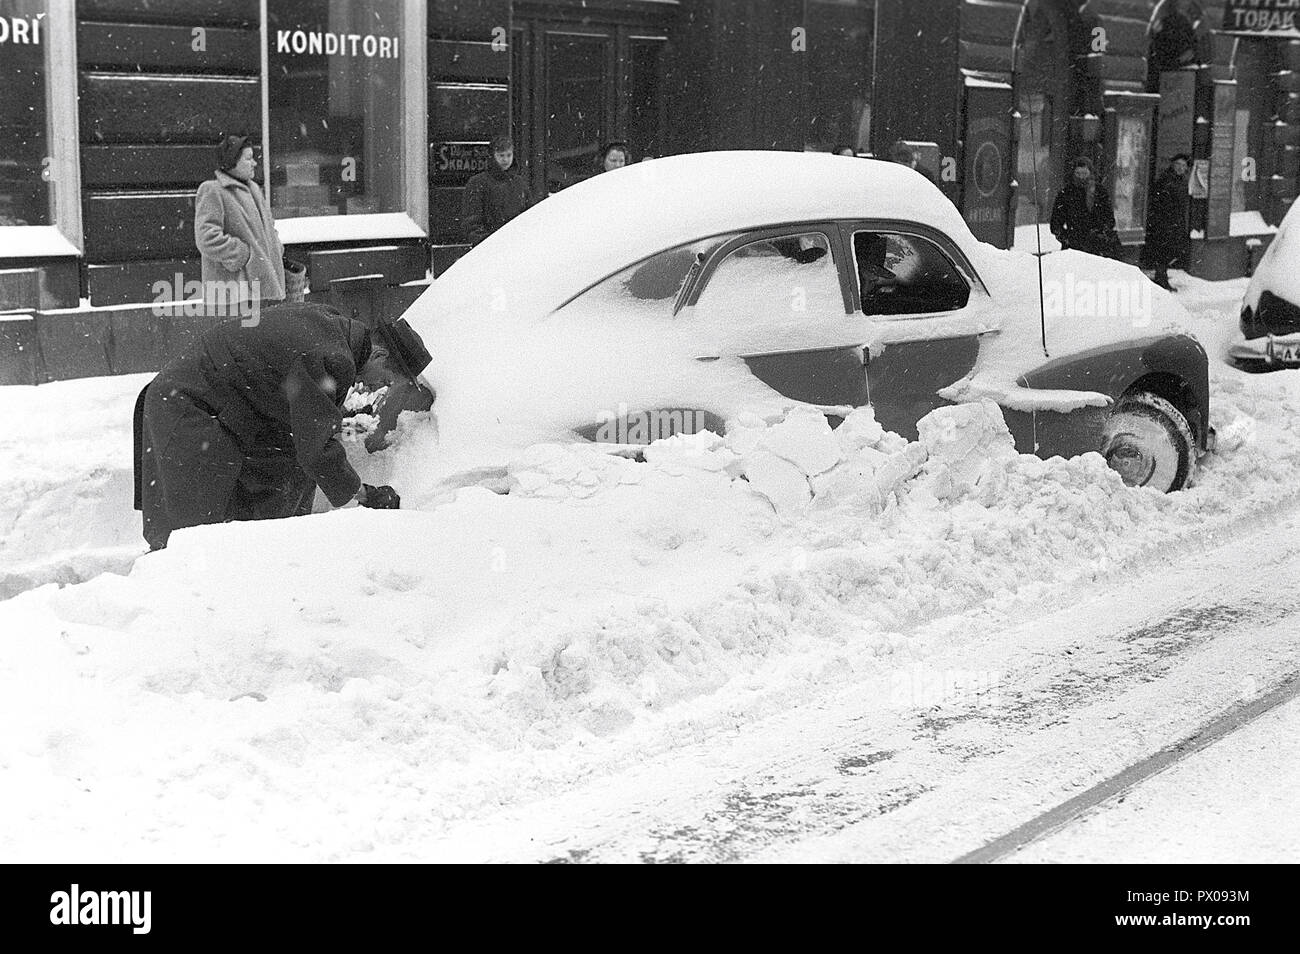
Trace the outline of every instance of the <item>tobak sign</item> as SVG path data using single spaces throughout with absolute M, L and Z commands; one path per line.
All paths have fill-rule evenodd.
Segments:
M 1300 0 L 1226 0 L 1223 31 L 1261 35 L 1273 35 L 1300 37 L 1300 29 L 1297 24 L 1297 17 L 1300 13 Z

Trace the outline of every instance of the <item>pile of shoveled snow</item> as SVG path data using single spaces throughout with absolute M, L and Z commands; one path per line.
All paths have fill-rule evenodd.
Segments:
M 138 513 L 132 509 L 133 493 L 131 420 L 135 398 L 152 376 L 141 374 L 60 382 L 38 386 L 0 387 L 0 405 L 7 425 L 0 430 L 0 600 L 45 582 L 75 583 L 106 571 L 125 572 L 144 548 Z
M 1175 496 L 1127 489 L 1095 453 L 1069 461 L 1015 455 L 997 409 L 985 403 L 945 408 L 926 417 L 916 443 L 883 432 L 864 408 L 832 432 L 821 415 L 795 410 L 779 421 L 741 420 L 725 438 L 704 433 L 655 443 L 640 462 L 582 446 L 534 446 L 506 469 L 509 496 L 472 486 L 430 511 L 375 512 L 349 509 L 292 520 L 204 527 L 177 533 L 167 550 L 140 558 L 129 576 L 103 575 L 79 586 L 45 586 L 0 604 L 0 770 L 6 779 L 0 855 L 12 860 L 265 860 L 419 857 L 419 844 L 456 819 L 574 782 L 810 697 L 866 668 L 907 664 L 909 625 L 976 605 L 1000 606 L 1159 558 L 1296 493 L 1298 373 L 1251 381 L 1233 372 L 1214 413 L 1229 450 L 1210 460 L 1197 487 Z

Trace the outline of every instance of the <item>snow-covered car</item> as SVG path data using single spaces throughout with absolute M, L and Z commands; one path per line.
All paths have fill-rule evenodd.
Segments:
M 1276 235 L 1264 254 L 1249 282 L 1240 313 L 1240 337 L 1229 346 L 1229 355 L 1242 363 L 1283 367 L 1300 367 L 1300 267 L 1300 203 L 1295 203 L 1286 213 Z
M 998 403 L 1018 449 L 1046 457 L 1099 451 L 1128 483 L 1170 490 L 1185 485 L 1209 439 L 1207 355 L 1182 325 L 1183 307 L 1133 267 L 1068 250 L 1043 258 L 1045 347 L 1035 258 L 978 242 L 954 207 L 927 179 L 902 165 L 829 155 L 756 151 L 700 153 L 643 162 L 593 178 L 546 199 L 493 234 L 442 274 L 405 314 L 435 356 L 424 376 L 438 394 L 434 409 L 441 447 L 486 454 L 546 441 L 589 440 L 631 445 L 705 429 L 719 431 L 742 414 L 778 415 L 797 402 L 815 406 L 834 419 L 868 403 L 883 426 L 914 439 L 919 419 L 939 406 L 986 398 Z

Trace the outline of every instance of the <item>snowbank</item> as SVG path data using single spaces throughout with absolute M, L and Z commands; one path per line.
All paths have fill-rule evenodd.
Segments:
M 75 586 L 45 585 L 0 603 L 0 857 L 21 861 L 426 859 L 421 846 L 459 820 L 520 799 L 536 797 L 816 696 L 860 672 L 921 661 L 911 656 L 908 630 L 918 622 L 976 607 L 1002 610 L 1154 562 L 1295 502 L 1300 469 L 1300 371 L 1253 376 L 1212 365 L 1212 419 L 1221 446 L 1189 490 L 1167 496 L 1125 488 L 1095 454 L 1066 462 L 1013 455 L 1000 417 L 986 403 L 946 408 L 924 419 L 918 441 L 883 432 L 868 410 L 856 411 L 834 432 L 820 415 L 799 410 L 739 416 L 726 436 L 678 437 L 649 446 L 643 462 L 571 445 L 533 445 L 495 469 L 464 476 L 512 493 L 456 484 L 429 463 L 439 451 L 432 415 L 405 415 L 394 449 L 356 462 L 371 477 L 391 476 L 411 508 L 397 513 L 345 509 L 292 520 L 178 532 L 168 550 L 136 560 L 128 576 L 105 574 Z M 130 409 L 144 376 L 0 390 L 1 542 L 7 571 L 43 564 L 27 584 L 91 573 L 120 546 L 123 571 L 143 546 L 130 508 Z M 1233 327 L 1243 282 L 1176 280 L 1212 355 Z
M 67 381 L 33 387 L 15 386 L 0 388 L 0 405 L 7 425 L 0 429 L 0 600 L 45 582 L 75 583 L 109 570 L 125 572 L 144 549 L 138 514 L 132 510 L 131 421 L 135 398 L 152 375 L 130 375 L 118 377 Z
M 45 586 L 0 604 L 0 768 L 6 779 L 0 853 L 11 860 L 303 860 L 419 858 L 421 841 L 488 807 L 539 795 L 814 695 L 863 669 L 906 659 L 908 626 L 973 606 L 999 606 L 1157 559 L 1295 494 L 1300 373 L 1250 379 L 1227 370 L 1218 384 L 1215 422 L 1228 443 L 1192 490 L 1168 496 L 1125 488 L 1097 455 L 1047 461 L 1015 455 L 997 409 L 983 403 L 942 409 L 926 418 L 914 443 L 883 431 L 864 408 L 831 432 L 822 417 L 797 410 L 774 422 L 746 418 L 729 435 L 677 437 L 650 446 L 642 462 L 574 446 L 535 446 L 505 467 L 509 496 L 465 487 L 431 511 L 379 512 L 350 509 L 290 520 L 179 531 L 168 550 L 141 558 L 129 576 L 103 575 L 79 586 Z

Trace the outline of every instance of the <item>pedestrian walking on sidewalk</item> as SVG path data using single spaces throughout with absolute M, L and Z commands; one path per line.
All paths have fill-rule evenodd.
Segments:
M 1154 269 L 1153 281 L 1164 288 L 1172 290 L 1168 277 L 1169 267 L 1185 267 L 1190 252 L 1188 174 L 1191 158 L 1185 154 L 1178 154 L 1172 158 L 1169 165 L 1157 179 L 1152 195 L 1141 264 Z

